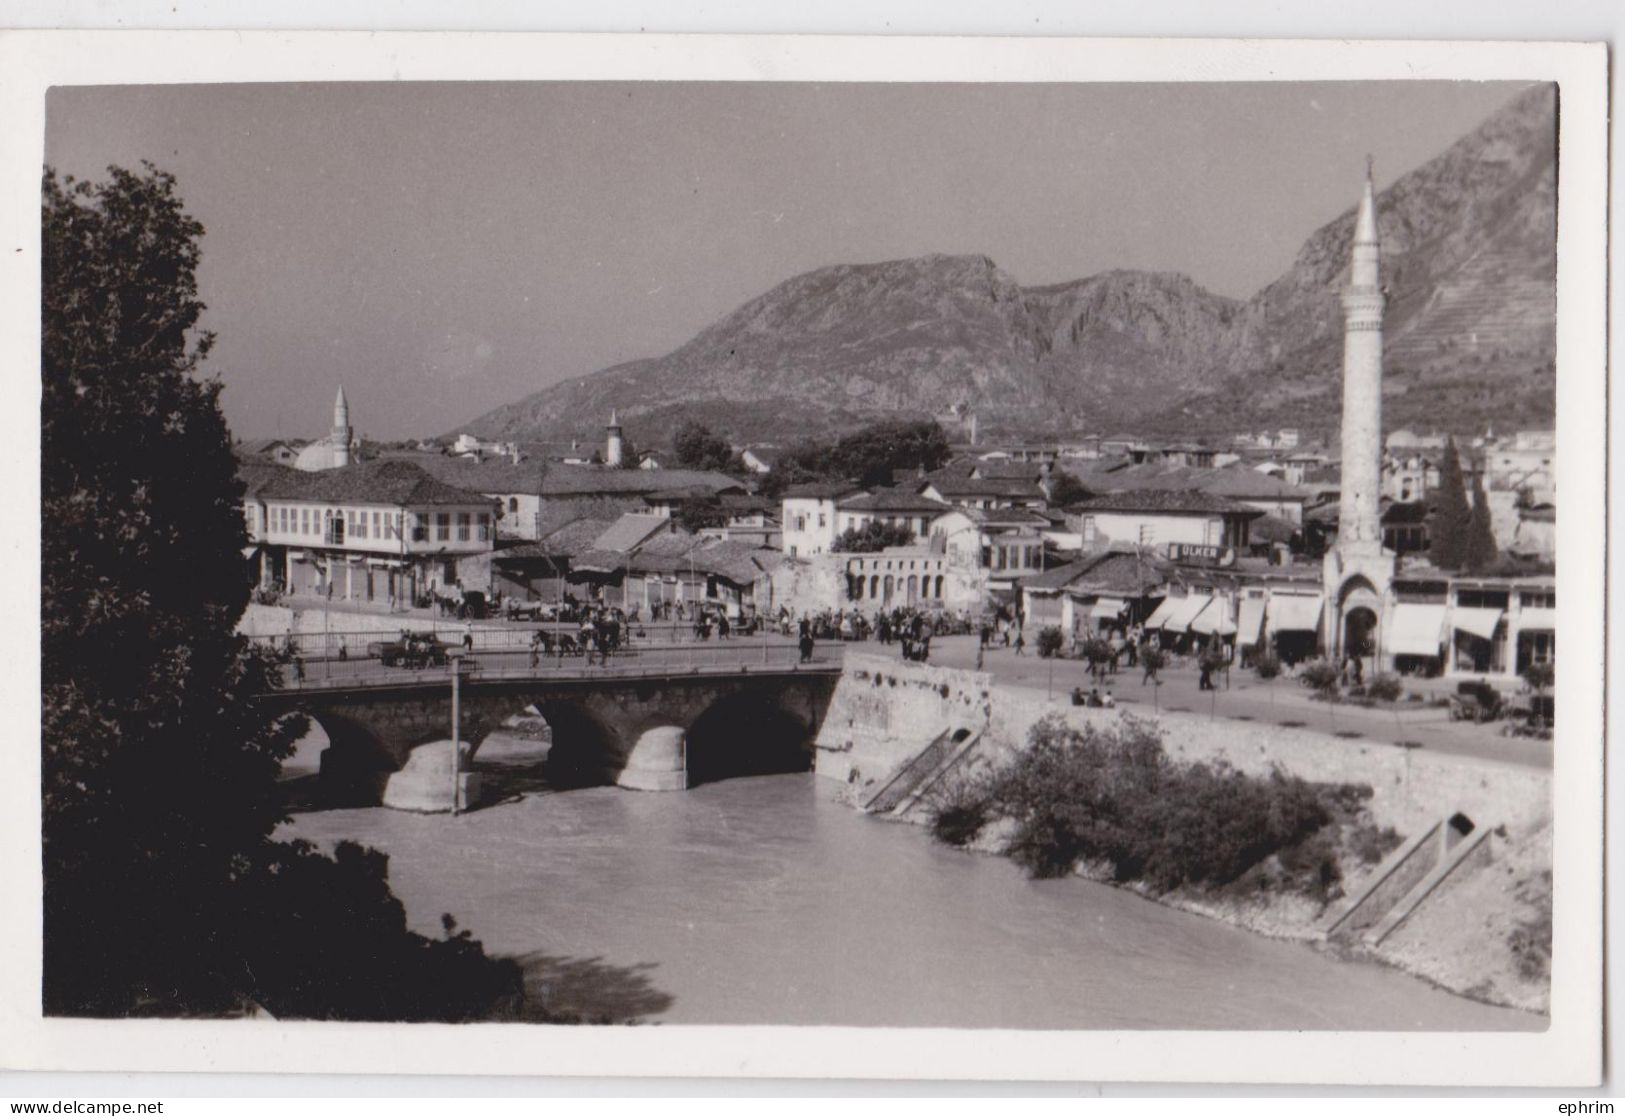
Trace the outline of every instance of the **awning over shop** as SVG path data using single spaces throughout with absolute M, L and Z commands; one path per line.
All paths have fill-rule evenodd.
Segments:
M 242 547 L 242 554 L 245 559 L 254 558 L 260 549 L 259 544 Z
M 1314 632 L 1320 628 L 1323 597 L 1317 594 L 1312 596 L 1277 595 L 1269 598 L 1268 613 L 1271 631 L 1279 632 L 1291 631 L 1302 632 Z
M 1519 620 L 1521 630 L 1534 630 L 1555 631 L 1557 615 L 1556 609 L 1526 607 L 1521 610 Z
M 1190 598 L 1177 598 L 1169 596 L 1163 599 L 1159 605 L 1146 620 L 1144 625 L 1147 630 L 1161 628 L 1174 613 L 1181 606 Z
M 1445 606 L 1441 604 L 1407 603 L 1400 602 L 1394 609 L 1386 642 L 1388 653 L 1396 655 L 1439 656 L 1444 638 Z
M 1486 640 L 1491 640 L 1504 614 L 1503 610 L 1492 608 L 1465 608 L 1459 607 L 1452 610 L 1450 622 L 1453 628 Z
M 287 555 L 290 560 L 303 562 L 308 560 L 307 552 L 299 551 L 289 551 Z
M 1187 630 L 1197 615 L 1207 608 L 1214 598 L 1205 596 L 1191 596 L 1174 600 L 1176 608 L 1163 625 L 1164 632 L 1180 633 Z
M 1090 606 L 1088 614 L 1092 619 L 1114 621 L 1120 618 L 1128 606 L 1128 601 L 1116 598 L 1102 597 Z
M 1228 636 L 1236 632 L 1237 626 L 1229 617 L 1228 601 L 1221 597 L 1216 597 L 1209 606 L 1197 613 L 1190 622 L 1190 629 L 1193 633 Z
M 1256 645 L 1260 643 L 1265 610 L 1265 599 L 1252 597 L 1241 600 L 1237 630 L 1237 643 L 1244 646 Z
M 402 560 L 392 559 L 374 558 L 370 557 L 366 559 L 368 566 L 397 569 L 403 568 L 405 564 Z

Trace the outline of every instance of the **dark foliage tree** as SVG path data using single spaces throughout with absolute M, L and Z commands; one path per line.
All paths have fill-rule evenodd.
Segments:
M 890 547 L 911 545 L 915 537 L 913 531 L 906 527 L 872 520 L 861 527 L 847 529 L 838 536 L 832 545 L 833 552 L 860 553 L 873 553 Z
M 1064 470 L 1056 469 L 1050 474 L 1048 502 L 1051 507 L 1062 508 L 1073 506 L 1091 498 L 1094 494 L 1074 475 Z
M 1448 441 L 1440 472 L 1440 484 L 1432 502 L 1432 514 L 1429 529 L 1429 559 L 1441 569 L 1453 570 L 1461 568 L 1466 558 L 1469 510 L 1459 454 L 1453 438 Z
M 685 498 L 677 507 L 674 518 L 678 526 L 691 533 L 697 533 L 705 529 L 719 527 L 726 523 L 726 516 L 716 496 L 700 497 Z
M 729 470 L 735 468 L 735 454 L 728 442 L 698 421 L 688 419 L 679 428 L 674 439 L 674 450 L 678 464 L 688 468 L 711 470 Z
M 1481 473 L 1475 473 L 1472 488 L 1472 505 L 1467 519 L 1466 537 L 1462 565 L 1470 571 L 1481 572 L 1495 564 L 1500 554 L 1494 535 L 1489 504 L 1483 485 Z
M 934 421 L 889 420 L 871 424 L 832 443 L 804 442 L 787 449 L 760 490 L 767 496 L 776 497 L 793 484 L 827 480 L 849 481 L 868 487 L 892 484 L 898 472 L 939 469 L 950 457 L 951 450 L 945 434 Z
M 327 858 L 269 838 L 283 817 L 276 776 L 303 724 L 269 719 L 252 699 L 281 682 L 277 665 L 233 632 L 250 592 L 241 551 L 247 541 L 230 439 L 218 402 L 220 383 L 196 375 L 213 337 L 197 327 L 203 310 L 195 280 L 202 226 L 185 212 L 172 177 L 148 165 L 142 175 L 112 167 L 109 181 L 94 185 L 45 173 L 42 215 L 42 790 L 44 870 L 44 1007 L 54 1014 L 216 1013 L 256 1000 L 291 1015 L 371 1017 L 410 1000 L 429 1017 L 463 1017 L 470 997 L 517 989 L 517 969 L 485 958 L 475 942 L 409 936 L 393 912 L 381 856 Z M 313 973 L 344 968 L 351 982 L 339 986 Z M 294 924 L 320 947 L 278 932 Z

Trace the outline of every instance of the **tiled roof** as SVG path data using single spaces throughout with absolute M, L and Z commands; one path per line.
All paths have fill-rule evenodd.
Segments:
M 391 458 L 338 468 L 308 472 L 286 469 L 259 487 L 261 498 L 332 502 L 373 503 L 398 506 L 449 505 L 489 505 L 492 501 L 486 495 L 442 482 L 414 462 Z
M 872 492 L 861 493 L 839 499 L 836 504 L 838 510 L 857 512 L 912 512 L 939 513 L 948 509 L 948 504 L 901 489 L 882 489 Z
M 578 466 L 552 463 L 542 479 L 541 494 L 545 496 L 572 496 L 615 495 L 640 496 L 659 491 L 702 487 L 711 492 L 743 488 L 739 481 L 720 473 L 685 469 L 617 469 L 594 466 Z
M 615 521 L 595 518 L 579 518 L 557 528 L 535 542 L 501 551 L 498 557 L 565 557 L 586 552 L 594 543 Z
M 1086 501 L 1079 506 L 1080 512 L 1157 512 L 1173 514 L 1229 514 L 1259 517 L 1264 512 L 1225 497 L 1198 490 L 1175 490 L 1151 488 L 1134 491 L 1115 492 Z
M 658 533 L 670 531 L 673 525 L 672 520 L 661 516 L 636 514 L 628 514 L 622 516 L 602 532 L 593 543 L 594 549 L 610 550 L 626 552 L 635 548 Z
M 1090 555 L 1037 575 L 1023 579 L 1023 585 L 1032 589 L 1066 590 L 1072 593 L 1135 596 L 1164 584 L 1163 563 L 1157 559 L 1139 556 L 1132 552 L 1113 550 Z
M 791 485 L 784 490 L 783 497 L 787 499 L 808 499 L 833 500 L 847 495 L 863 492 L 861 486 L 851 482 L 833 481 L 815 481 Z
M 426 453 L 418 453 L 383 459 L 408 461 L 419 466 L 441 481 L 461 488 L 496 495 L 541 494 L 543 478 L 550 466 L 547 462 L 535 459 L 523 460 L 517 465 L 507 458 L 495 457 L 480 461 L 469 458 Z

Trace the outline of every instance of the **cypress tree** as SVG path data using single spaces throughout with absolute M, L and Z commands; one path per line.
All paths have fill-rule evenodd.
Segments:
M 1494 536 L 1489 505 L 1480 474 L 1475 474 L 1472 493 L 1472 506 L 1468 520 L 1463 560 L 1467 569 L 1477 571 L 1491 566 L 1499 556 L 1499 549 Z
M 1453 438 L 1448 441 L 1440 473 L 1440 485 L 1433 501 L 1429 556 L 1434 565 L 1447 570 L 1459 569 L 1465 562 L 1470 513 L 1458 451 Z

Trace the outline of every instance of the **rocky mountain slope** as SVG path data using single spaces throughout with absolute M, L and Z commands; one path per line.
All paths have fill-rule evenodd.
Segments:
M 944 256 L 823 268 L 788 280 L 733 312 L 672 353 L 566 381 L 484 415 L 461 429 L 499 438 L 595 437 L 603 416 L 616 407 L 637 444 L 664 442 L 680 417 L 696 416 L 742 439 L 787 438 L 839 429 L 880 415 L 929 414 L 960 402 L 978 413 L 983 430 L 1063 433 L 1128 428 L 1153 432 L 1214 435 L 1277 424 L 1329 431 L 1338 421 L 1342 324 L 1339 302 L 1353 226 L 1353 208 L 1309 237 L 1289 271 L 1245 303 L 1215 295 L 1180 274 L 1115 271 L 1053 286 L 1023 288 L 987 258 Z M 1433 160 L 1397 181 L 1377 199 L 1388 292 L 1386 423 L 1474 429 L 1549 424 L 1554 407 L 1556 93 L 1544 86 L 1525 93 Z

